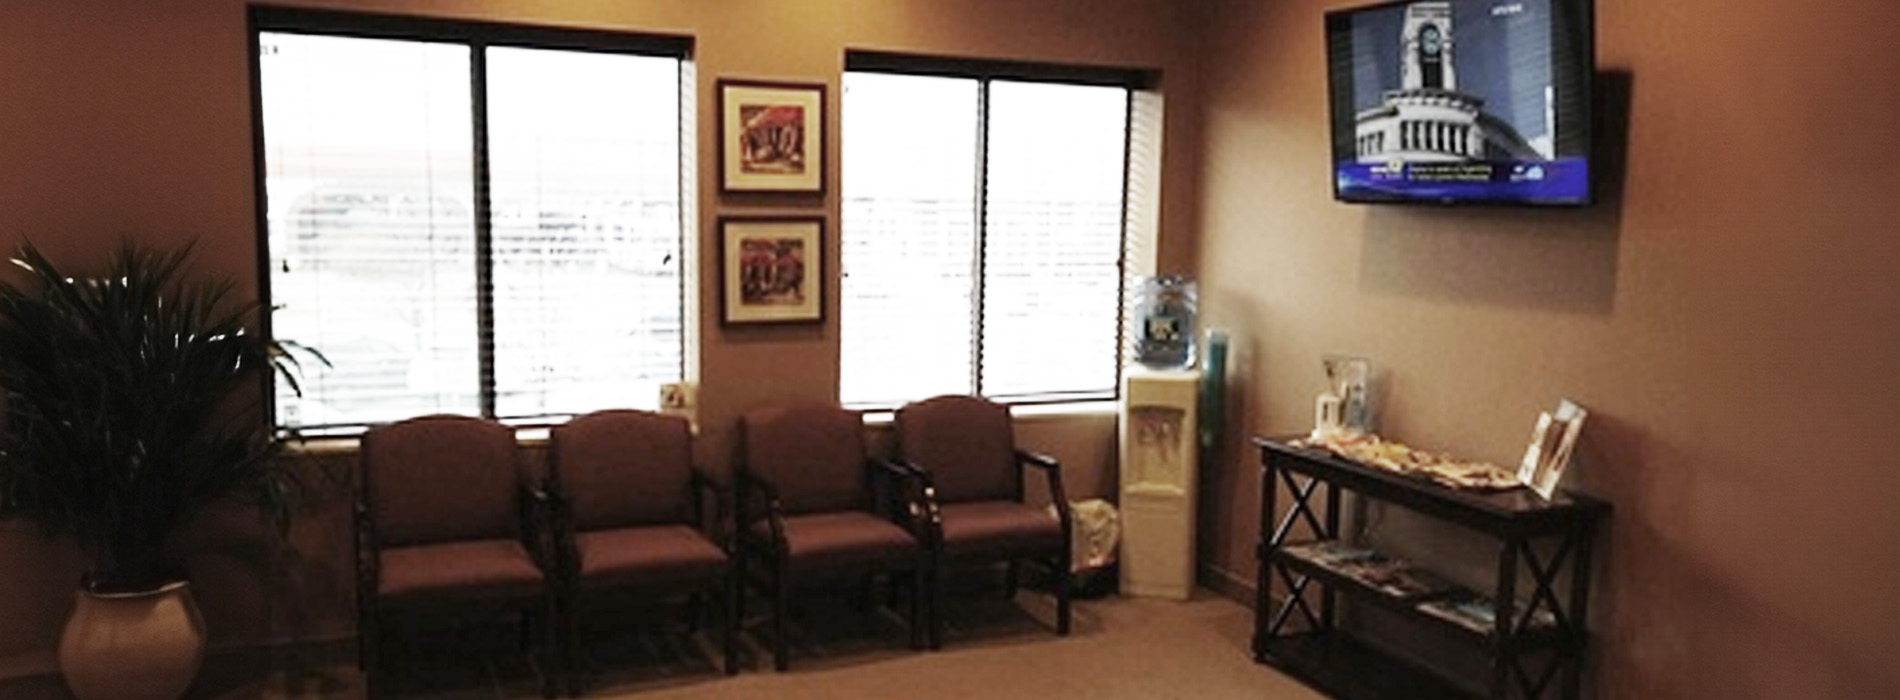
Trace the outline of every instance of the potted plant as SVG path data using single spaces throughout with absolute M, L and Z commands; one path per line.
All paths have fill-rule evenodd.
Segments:
M 205 632 L 183 575 L 164 555 L 171 534 L 208 505 L 231 499 L 256 505 L 282 533 L 288 529 L 291 500 L 303 483 L 297 470 L 280 458 L 282 441 L 274 436 L 259 411 L 273 367 L 295 388 L 293 349 L 246 331 L 245 322 L 259 306 L 231 303 L 231 279 L 188 279 L 182 274 L 192 246 L 158 253 L 128 241 L 111 256 L 106 273 L 95 277 L 68 276 L 29 243 L 13 262 L 27 271 L 26 279 L 0 281 L 0 387 L 5 399 L 5 429 L 0 431 L 0 519 L 16 517 L 35 523 L 47 536 L 68 535 L 92 558 L 61 639 L 58 659 L 70 689 L 82 700 L 174 700 L 186 691 L 203 658 Z

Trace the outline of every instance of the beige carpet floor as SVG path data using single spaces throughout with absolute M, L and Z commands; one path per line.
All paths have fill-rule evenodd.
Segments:
M 1244 606 L 1204 591 L 1188 602 L 1110 597 L 1076 602 L 1074 634 L 1065 638 L 1052 634 L 1053 605 L 1047 595 L 1024 592 L 1011 601 L 993 593 L 952 596 L 942 651 L 911 652 L 902 618 L 888 610 L 864 611 L 844 601 L 814 601 L 802 605 L 791 641 L 791 671 L 771 671 L 767 626 L 754 609 L 740 645 L 744 660 L 738 676 L 719 674 L 714 636 L 672 624 L 667 631 L 641 630 L 604 616 L 586 632 L 591 682 L 583 697 L 611 700 L 935 698 L 1140 700 L 1243 698 L 1314 700 L 1323 697 L 1272 669 L 1252 663 L 1248 648 L 1252 616 Z M 214 659 L 189 695 L 196 700 L 339 700 L 363 695 L 349 647 L 333 644 L 326 649 L 278 650 L 251 660 Z M 395 652 L 386 697 L 422 700 L 526 700 L 540 697 L 537 667 L 508 644 L 477 653 L 458 648 Z M 55 676 L 0 682 L 0 698 L 11 700 L 66 700 L 67 694 Z

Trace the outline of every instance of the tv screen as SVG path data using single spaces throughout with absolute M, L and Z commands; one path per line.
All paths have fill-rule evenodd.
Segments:
M 1420 0 L 1333 11 L 1326 14 L 1335 195 L 1341 201 L 1579 205 L 1590 203 L 1591 84 L 1594 70 L 1591 0 Z

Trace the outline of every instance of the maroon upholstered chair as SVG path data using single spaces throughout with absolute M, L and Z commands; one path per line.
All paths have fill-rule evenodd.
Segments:
M 441 614 L 500 609 L 521 612 L 525 621 L 547 618 L 553 611 L 552 564 L 537 524 L 537 496 L 530 477 L 522 470 L 512 429 L 491 421 L 463 416 L 433 415 L 372 428 L 361 437 L 360 487 L 356 509 L 360 663 L 370 697 L 378 686 L 382 623 L 392 608 Z
M 551 430 L 549 480 L 566 608 L 563 643 L 570 679 L 577 681 L 578 621 L 587 616 L 590 605 L 612 594 L 651 596 L 685 595 L 718 597 L 724 607 L 723 642 L 724 671 L 736 673 L 733 633 L 736 587 L 732 578 L 727 547 L 718 541 L 703 516 L 703 495 L 713 494 L 715 503 L 724 503 L 713 486 L 694 466 L 690 426 L 685 419 L 637 410 L 609 410 L 586 414 Z
M 951 394 L 909 404 L 897 410 L 894 424 L 901 461 L 927 477 L 932 501 L 924 506 L 926 542 L 934 557 L 933 566 L 938 572 L 955 563 L 1007 562 L 1009 594 L 1015 594 L 1018 561 L 1038 561 L 1050 567 L 1057 601 L 1057 634 L 1068 635 L 1071 625 L 1070 537 L 1072 522 L 1058 463 L 1052 458 L 1016 449 L 1009 407 L 977 397 Z M 1036 467 L 1046 474 L 1056 516 L 1023 502 L 1023 468 Z M 941 646 L 941 611 L 932 609 L 932 647 Z M 942 606 L 941 584 L 933 595 L 933 608 Z
M 758 409 L 742 416 L 742 461 L 739 472 L 739 518 L 742 552 L 740 576 L 755 563 L 760 566 L 772 601 L 774 667 L 787 669 L 787 611 L 789 590 L 802 583 L 823 578 L 857 576 L 879 572 L 908 572 L 913 589 L 909 616 L 912 648 L 922 648 L 921 601 L 929 587 L 927 553 L 916 536 L 879 511 L 890 503 L 889 495 L 903 490 L 897 482 L 911 478 L 908 472 L 886 462 L 869 460 L 864 449 L 862 419 L 858 413 L 825 403 Z

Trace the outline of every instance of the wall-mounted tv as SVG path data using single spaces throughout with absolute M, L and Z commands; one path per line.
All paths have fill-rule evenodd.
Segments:
M 1474 203 L 1575 206 L 1591 203 L 1591 87 L 1594 70 L 1592 0 L 1415 0 L 1333 11 L 1326 14 L 1335 197 L 1346 202 Z

